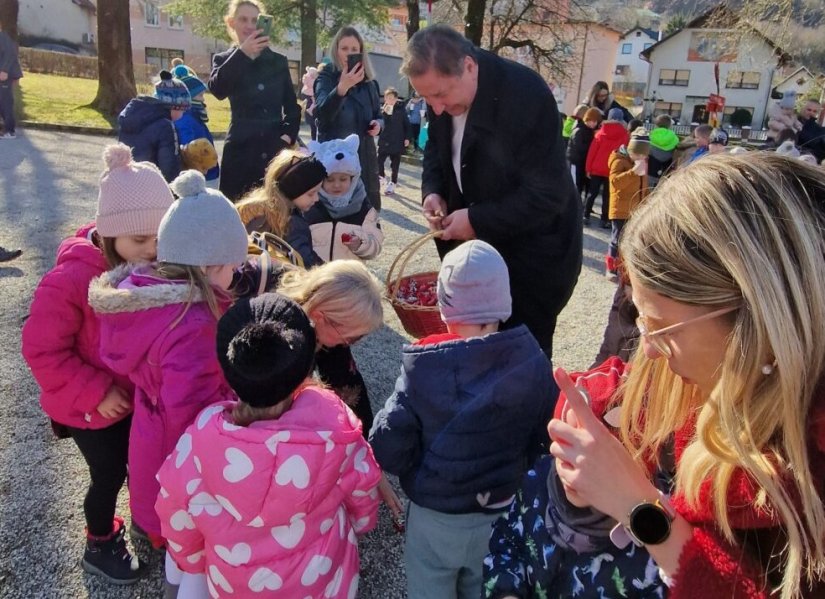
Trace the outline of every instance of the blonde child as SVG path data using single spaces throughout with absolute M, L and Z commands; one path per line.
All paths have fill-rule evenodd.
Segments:
M 164 459 L 173 449 L 183 431 L 206 405 L 232 396 L 220 369 L 215 348 L 216 322 L 228 305 L 230 297 L 226 291 L 230 285 L 234 269 L 245 260 L 247 253 L 247 234 L 233 206 L 219 191 L 207 190 L 203 174 L 186 170 L 171 186 L 180 198 L 167 211 L 159 227 L 157 263 L 141 266 L 123 265 L 92 281 L 88 300 L 101 321 L 100 350 L 102 362 L 121 375 L 127 375 L 135 386 L 135 407 L 129 443 L 129 485 L 133 535 L 146 537 L 157 549 L 164 544 L 154 504 L 159 489 L 155 476 Z
M 252 191 L 237 204 L 237 208 L 243 222 L 250 233 L 255 231 L 272 233 L 286 240 L 301 256 L 305 267 L 309 268 L 323 262 L 313 250 L 310 229 L 304 214 L 318 201 L 318 192 L 326 174 L 323 164 L 313 156 L 306 156 L 294 150 L 284 150 L 277 155 L 267 168 L 263 186 Z
M 355 258 L 365 260 L 377 257 L 381 251 L 384 237 L 381 229 L 377 210 L 370 203 L 361 175 L 361 166 L 359 160 L 359 137 L 354 134 L 344 139 L 335 139 L 324 143 L 310 142 L 308 147 L 324 165 L 327 175 L 319 190 L 320 201 L 304 214 L 311 229 L 313 249 L 324 261 Z
M 224 374 L 241 401 L 220 403 L 206 408 L 186 431 L 158 473 L 162 488 L 156 504 L 171 559 L 186 573 L 204 575 L 212 596 L 250 596 L 263 592 L 268 597 L 356 597 L 359 575 L 359 559 L 356 538 L 376 526 L 380 471 L 362 434 L 359 421 L 334 393 L 310 379 L 314 364 L 317 332 L 302 308 L 283 296 L 271 293 L 249 300 L 241 300 L 222 317 L 218 325 L 218 355 Z
M 116 373 L 101 361 L 99 350 L 99 323 L 88 303 L 89 281 L 111 268 L 127 262 L 141 262 L 155 260 L 158 225 L 174 198 L 159 169 L 149 162 L 133 163 L 130 149 L 122 144 L 108 146 L 103 153 L 105 169 L 101 177 L 96 222 L 80 229 L 76 235 L 63 241 L 58 249 L 55 267 L 44 276 L 34 294 L 30 314 L 22 330 L 22 353 L 41 388 L 40 402 L 59 436 L 71 436 L 89 467 L 90 483 L 84 502 L 87 542 L 81 564 L 84 570 L 99 575 L 115 584 L 131 584 L 144 573 L 136 558 L 130 554 L 125 541 L 123 518 L 115 515 L 117 496 L 126 478 L 129 429 L 131 423 L 133 384 L 126 376 Z

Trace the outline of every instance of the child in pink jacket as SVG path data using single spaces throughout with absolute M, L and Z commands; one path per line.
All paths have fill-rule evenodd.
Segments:
M 94 280 L 89 291 L 89 301 L 101 321 L 100 350 L 102 361 L 118 374 L 127 375 L 135 386 L 134 413 L 129 444 L 129 485 L 133 535 L 148 539 L 157 549 L 163 545 L 160 524 L 154 506 L 159 487 L 155 477 L 166 456 L 173 450 L 181 434 L 203 408 L 217 401 L 233 397 L 219 366 L 215 345 L 217 321 L 229 302 L 228 290 L 234 270 L 246 259 L 247 239 L 245 228 L 231 203 L 219 191 L 207 190 L 203 175 L 196 171 L 186 171 L 171 184 L 180 199 L 173 203 L 161 221 L 158 233 L 157 263 L 138 267 L 123 265 Z
M 116 584 L 131 584 L 144 573 L 136 558 L 130 554 L 124 538 L 123 518 L 115 516 L 117 497 L 126 477 L 129 430 L 131 421 L 133 385 L 126 376 L 115 372 L 104 363 L 99 354 L 99 323 L 88 303 L 89 282 L 107 270 L 125 262 L 135 263 L 155 260 L 157 231 L 163 215 L 173 201 L 173 196 L 159 169 L 153 163 L 133 163 L 130 148 L 118 143 L 105 148 L 103 155 L 105 166 L 100 182 L 96 224 L 85 226 L 59 246 L 55 266 L 43 278 L 35 291 L 30 314 L 22 330 L 22 353 L 41 389 L 40 402 L 59 436 L 73 439 L 89 467 L 90 483 L 84 502 L 87 543 L 81 564 L 84 570 L 99 575 Z
M 314 367 L 317 334 L 302 308 L 280 294 L 268 293 L 251 300 L 241 300 L 224 315 L 218 324 L 218 352 L 224 374 L 241 401 L 216 404 L 204 410 L 182 436 L 158 474 L 161 486 L 156 506 L 168 544 L 167 579 L 174 582 L 175 563 L 184 573 L 178 597 L 206 596 L 206 589 L 214 597 L 355 597 L 359 578 L 358 536 L 375 527 L 379 500 L 377 489 L 381 474 L 355 414 L 332 392 L 308 380 Z

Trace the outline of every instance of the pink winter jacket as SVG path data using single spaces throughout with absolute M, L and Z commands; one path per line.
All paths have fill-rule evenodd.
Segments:
M 312 386 L 299 390 L 292 407 L 276 420 L 258 421 L 244 428 L 232 424 L 231 401 L 206 408 L 182 437 L 158 474 L 162 486 L 156 505 L 171 556 L 183 571 L 206 574 L 212 597 L 280 597 L 286 599 L 309 597 L 355 598 L 358 584 L 359 560 L 356 535 L 368 532 L 376 525 L 380 471 L 367 442 L 363 439 L 359 420 L 333 392 Z
M 100 350 L 102 360 L 116 372 L 128 375 L 135 386 L 135 407 L 129 443 L 129 489 L 131 513 L 135 522 L 149 533 L 160 535 L 160 522 L 153 508 L 159 487 L 155 477 L 164 460 L 174 448 L 180 436 L 203 408 L 217 401 L 232 399 L 234 395 L 225 380 L 217 358 L 216 341 L 217 322 L 198 291 L 182 320 L 172 327 L 172 323 L 179 317 L 190 294 L 188 283 L 151 277 L 151 266 L 133 267 L 126 265 L 108 272 L 91 283 L 88 300 L 101 321 Z
M 47 415 L 55 421 L 67 426 L 84 429 L 99 429 L 108 427 L 129 415 L 111 419 L 104 418 L 97 411 L 97 407 L 113 384 L 118 386 L 131 396 L 134 388 L 128 377 L 115 374 L 99 357 L 99 322 L 88 303 L 89 282 L 107 270 L 107 264 L 101 250 L 91 241 L 95 225 L 87 225 L 59 245 L 55 267 L 43 277 L 35 291 L 29 315 L 22 329 L 22 353 L 41 389 L 40 403 Z

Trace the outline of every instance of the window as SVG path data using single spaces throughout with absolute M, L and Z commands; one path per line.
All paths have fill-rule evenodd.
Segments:
M 690 70 L 661 69 L 659 76 L 659 85 L 688 87 L 690 76 Z
M 649 42 L 645 42 L 647 43 L 644 43 L 643 48 L 645 50 L 650 49 L 648 48 L 652 47 L 653 43 Z
M 681 115 L 683 104 L 681 103 L 657 101 L 654 107 L 654 111 L 653 116 L 656 117 L 665 114 L 671 116 L 672 118 L 679 119 Z
M 632 53 L 632 43 L 624 43 L 622 46 L 622 54 L 624 55 L 628 55 Z
M 617 75 L 621 76 L 625 76 L 630 74 L 630 70 L 629 65 L 617 65 L 614 74 Z
M 727 75 L 726 88 L 737 89 L 758 89 L 761 81 L 761 73 L 753 71 L 730 71 Z
M 145 47 L 145 62 L 154 67 L 156 71 L 164 69 L 168 70 L 171 64 L 171 60 L 176 57 L 184 59 L 184 51 L 176 49 L 168 49 Z
M 145 4 L 144 14 L 145 20 L 145 24 L 149 26 L 156 27 L 160 27 L 160 11 L 157 5 L 152 1 L 147 1 Z
M 183 15 L 173 15 L 169 14 L 168 17 L 168 26 L 170 29 L 181 30 L 184 28 L 184 19 Z
M 740 110 L 749 112 L 751 116 L 750 118 L 751 122 L 754 112 L 754 107 L 748 107 L 726 106 L 723 113 L 723 124 L 732 125 L 731 120 L 732 115 L 736 112 Z M 735 126 L 741 126 L 741 123 L 737 122 Z M 738 115 L 738 119 L 742 117 Z M 747 123 L 750 126 L 751 123 Z

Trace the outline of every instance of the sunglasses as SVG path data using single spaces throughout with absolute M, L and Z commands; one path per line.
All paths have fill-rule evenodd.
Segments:
M 360 335 L 352 337 L 348 337 L 343 335 L 337 325 L 332 320 L 328 319 L 326 320 L 339 337 L 344 343 L 343 344 L 348 346 L 353 345 L 363 339 L 365 335 Z
M 648 341 L 657 352 L 666 358 L 672 357 L 672 350 L 664 336 L 678 331 L 689 325 L 712 319 L 729 313 L 739 309 L 739 305 L 724 308 L 659 329 L 654 331 L 650 331 L 645 322 L 645 318 L 640 312 L 636 321 L 636 325 L 642 337 Z

